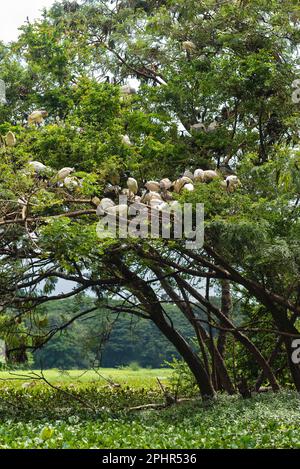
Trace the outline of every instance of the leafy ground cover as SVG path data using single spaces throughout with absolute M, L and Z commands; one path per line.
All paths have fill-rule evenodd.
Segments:
M 58 390 L 41 383 L 29 388 L 3 380 L 0 389 L 0 448 L 206 448 L 300 448 L 300 402 L 298 393 L 286 390 L 276 394 L 270 393 L 256 395 L 250 399 L 243 399 L 237 396 L 227 396 L 219 395 L 214 402 L 203 403 L 200 398 L 161 410 L 132 411 L 127 409 L 136 405 L 163 402 L 163 396 L 155 381 L 156 370 L 106 370 L 110 377 L 118 376 L 121 382 L 127 382 L 118 387 L 95 384 L 93 374 L 86 374 L 84 383 L 78 384 L 74 377 L 77 372 L 73 371 L 69 377 L 73 382 L 66 382 L 66 375 L 62 381 L 57 370 L 46 373 L 48 379 L 53 378 Z M 170 370 L 159 370 L 161 378 L 168 377 Z M 142 386 L 143 374 L 148 386 Z M 1 378 L 7 377 L 3 372 Z

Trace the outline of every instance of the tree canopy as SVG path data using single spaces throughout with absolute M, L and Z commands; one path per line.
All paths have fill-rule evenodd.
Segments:
M 254 387 L 266 380 L 275 390 L 288 379 L 300 390 L 300 367 L 292 361 L 293 339 L 298 338 L 300 244 L 299 205 L 300 189 L 299 104 L 292 102 L 293 84 L 299 68 L 299 9 L 296 1 L 267 1 L 169 0 L 104 2 L 91 0 L 83 2 L 56 1 L 40 20 L 22 26 L 19 41 L 1 47 L 0 79 L 5 80 L 7 104 L 0 107 L 1 160 L 0 185 L 1 268 L 0 284 L 2 309 L 12 327 L 20 331 L 24 317 L 32 319 L 30 334 L 26 328 L 17 334 L 24 349 L 40 347 L 52 334 L 47 324 L 36 324 L 44 303 L 94 290 L 97 305 L 117 297 L 123 301 L 111 312 L 132 314 L 150 319 L 181 354 L 194 374 L 202 394 L 211 396 L 220 388 L 232 394 L 238 386 L 231 350 L 226 346 L 232 339 L 250 358 L 243 373 Z M 195 183 L 192 191 L 183 191 L 173 197 L 180 202 L 203 203 L 205 212 L 205 243 L 198 251 L 187 249 L 183 240 L 145 239 L 99 239 L 96 232 L 98 200 L 107 194 L 107 184 L 125 186 L 128 175 L 134 177 L 141 188 L 146 180 L 177 179 L 186 170 L 193 171 L 198 168 L 217 171 L 218 177 L 210 183 Z M 197 341 L 197 348 L 175 327 L 165 307 L 166 299 L 173 302 L 192 325 Z M 241 185 L 234 191 L 222 190 L 220 182 L 230 173 L 238 176 Z M 59 183 L 57 172 L 64 167 L 73 167 L 76 184 Z M 58 279 L 70 280 L 75 286 L 71 292 L 57 294 L 54 289 Z M 34 110 L 47 110 L 43 125 L 28 124 L 28 118 Z M 232 318 L 231 291 L 240 308 L 240 318 Z M 212 291 L 219 288 L 222 299 L 220 308 L 211 301 Z M 279 369 L 274 366 L 283 346 L 286 351 L 286 361 Z M 123 95 L 122 86 L 138 87 L 137 93 Z M 44 169 L 36 174 L 32 161 L 43 163 Z M 212 327 L 219 328 L 218 339 L 211 334 Z

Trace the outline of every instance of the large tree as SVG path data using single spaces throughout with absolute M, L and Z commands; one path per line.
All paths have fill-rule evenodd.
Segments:
M 250 356 L 259 384 L 265 378 L 276 391 L 282 366 L 276 379 L 276 362 L 284 345 L 292 382 L 300 391 L 300 367 L 291 360 L 293 339 L 299 335 L 297 324 L 299 312 L 299 198 L 300 184 L 298 138 L 299 110 L 292 97 L 298 62 L 299 16 L 296 2 L 258 0 L 249 2 L 197 1 L 143 1 L 120 2 L 57 2 L 38 22 L 26 24 L 17 43 L 3 50 L 4 58 L 0 66 L 0 75 L 7 83 L 7 106 L 1 107 L 1 135 L 13 130 L 17 139 L 17 146 L 3 145 L 1 149 L 1 277 L 2 305 L 19 316 L 30 315 L 44 302 L 94 289 L 98 301 L 109 296 L 122 298 L 123 304 L 113 312 L 123 311 L 150 319 L 175 346 L 193 372 L 202 394 L 213 396 L 216 389 L 235 390 L 235 364 L 230 368 L 229 338 Z M 208 184 L 195 184 L 195 191 L 179 195 L 180 202 L 205 203 L 205 244 L 199 251 L 187 249 L 183 240 L 100 239 L 96 235 L 97 222 L 95 198 L 105 194 L 106 184 L 118 175 L 122 181 L 127 171 L 141 183 L 145 179 L 174 178 L 187 168 L 192 169 L 218 169 L 219 174 L 237 173 L 242 184 L 233 194 L 221 190 L 219 181 Z M 193 325 L 198 346 L 191 345 L 174 326 L 164 307 L 166 296 Z M 83 184 L 75 188 L 57 187 L 52 173 L 64 166 L 74 166 Z M 45 107 L 49 114 L 45 127 L 22 126 L 23 119 L 36 107 Z M 41 179 L 29 173 L 28 160 L 39 160 L 52 170 Z M 52 294 L 56 280 L 61 278 L 74 282 L 74 291 L 61 295 Z M 137 94 L 122 99 L 119 86 L 135 78 L 140 86 Z M 52 336 L 49 332 L 34 330 L 27 345 L 34 348 Z M 231 318 L 231 289 L 240 305 L 240 318 Z M 209 300 L 212 289 L 220 288 L 223 298 L 219 308 Z M 196 132 L 190 126 L 202 122 L 204 131 Z M 121 137 L 129 134 L 132 145 L 127 145 Z M 219 329 L 218 341 L 214 337 L 212 328 Z

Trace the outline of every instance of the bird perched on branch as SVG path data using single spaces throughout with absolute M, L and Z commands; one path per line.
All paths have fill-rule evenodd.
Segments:
M 206 128 L 204 124 L 199 122 L 198 122 L 194 124 L 193 123 L 190 127 L 190 130 L 193 131 L 197 133 L 202 132 L 206 132 Z
M 136 88 L 133 87 L 129 85 L 123 85 L 122 87 L 121 85 L 120 92 L 122 96 L 130 95 L 138 93 L 137 92 Z
M 41 125 L 44 121 L 44 117 L 45 119 L 48 115 L 48 113 L 46 110 L 42 109 L 43 110 L 36 110 L 31 113 L 28 117 L 28 124 L 30 125 L 34 124 Z
M 225 181 L 228 193 L 229 192 L 233 192 L 242 184 L 236 175 L 230 175 L 226 177 Z
M 194 190 L 194 185 L 192 183 L 188 183 L 184 185 L 182 189 L 184 190 L 188 190 L 190 192 Z
M 147 190 L 155 192 L 159 192 L 161 187 L 159 182 L 151 180 L 145 183 L 145 186 Z
M 212 121 L 207 127 L 206 131 L 208 132 L 212 132 L 216 130 L 219 126 L 219 124 L 216 119 Z
M 204 172 L 203 181 L 206 182 L 210 182 L 214 179 L 219 177 L 218 173 L 216 171 L 212 170 L 205 170 Z
M 13 132 L 10 131 L 6 134 L 5 139 L 6 145 L 9 147 L 14 147 L 16 144 L 16 138 Z
M 30 161 L 28 164 L 34 171 L 37 175 L 38 174 L 45 172 L 47 170 L 47 166 L 46 166 L 42 163 L 38 161 Z
M 204 171 L 201 169 L 196 169 L 194 172 L 194 181 L 197 182 L 204 182 Z
M 25 198 L 26 197 L 21 197 L 18 199 L 18 203 L 22 208 L 22 220 L 25 220 L 27 218 L 28 202 Z
M 7 104 L 6 95 L 6 86 L 5 82 L 1 79 L 0 80 L 0 104 L 4 104 L 3 105 Z
M 160 182 L 160 187 L 162 191 L 167 191 L 171 188 L 172 184 L 171 180 L 168 178 L 163 178 Z
M 58 171 L 57 175 L 57 179 L 59 180 L 63 180 L 68 177 L 72 173 L 76 170 L 75 169 L 74 167 L 65 167 Z
M 99 216 L 104 216 L 108 209 L 114 206 L 115 206 L 115 204 L 111 199 L 107 198 L 103 198 L 100 202 L 97 207 L 96 214 Z
M 161 201 L 162 203 L 162 198 L 160 194 L 157 192 L 152 191 L 147 191 L 142 197 L 141 199 L 141 203 L 148 204 L 155 200 L 157 201 Z
M 173 185 L 174 187 L 174 192 L 179 193 L 180 193 L 181 189 L 183 188 L 185 184 L 192 184 L 193 182 L 191 179 L 185 176 L 182 176 L 175 181 Z
M 129 177 L 127 181 L 127 186 L 131 193 L 135 195 L 137 194 L 138 190 L 138 184 L 135 178 Z
M 183 50 L 185 50 L 187 52 L 191 52 L 195 50 L 196 48 L 196 47 L 195 43 L 189 40 L 182 42 L 182 46 Z
M 121 136 L 122 138 L 122 143 L 126 145 L 131 146 L 132 144 L 132 143 L 128 135 L 126 134 Z

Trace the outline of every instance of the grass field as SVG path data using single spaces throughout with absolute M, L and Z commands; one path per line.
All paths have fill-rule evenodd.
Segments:
M 300 448 L 300 399 L 298 393 L 286 390 L 276 394 L 270 393 L 256 395 L 250 399 L 243 399 L 238 396 L 218 396 L 214 402 L 202 402 L 198 397 L 192 402 L 186 402 L 160 410 L 131 410 L 134 406 L 151 403 L 162 403 L 164 400 L 156 380 L 157 375 L 167 386 L 170 370 L 124 370 L 103 369 L 96 372 L 84 373 L 80 370 L 64 373 L 54 370 L 45 372 L 46 379 L 59 388 L 55 389 L 42 382 L 29 387 L 21 385 L 34 382 L 29 372 L 19 372 L 27 375 L 24 380 L 7 372 L 0 373 L 0 449 L 17 448 L 180 448 Z M 100 377 L 99 373 L 122 386 L 109 387 L 106 380 Z
M 137 388 L 144 387 L 150 387 L 157 386 L 157 378 L 164 382 L 171 374 L 171 369 L 144 369 L 138 368 L 134 370 L 129 367 L 124 369 L 109 368 L 105 368 L 94 370 L 72 370 L 64 371 L 56 369 L 42 371 L 45 378 L 54 385 L 61 385 L 76 384 L 76 386 L 92 384 L 102 386 L 107 384 L 111 381 L 118 384 L 132 386 Z M 25 371 L 16 370 L 14 371 L 0 371 L 0 386 L 4 384 L 12 384 L 15 386 L 21 386 L 26 382 L 36 381 L 37 386 L 39 382 L 38 377 L 42 375 L 40 370 Z

